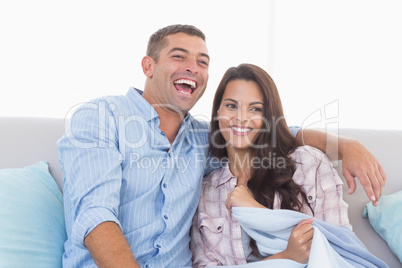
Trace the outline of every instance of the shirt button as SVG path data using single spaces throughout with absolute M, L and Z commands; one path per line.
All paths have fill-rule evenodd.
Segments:
M 161 245 L 157 244 L 156 246 L 157 248 L 161 248 Z
M 217 228 L 218 231 L 222 229 L 221 228 L 223 227 L 219 226 Z
M 163 183 L 163 187 L 166 188 L 167 188 L 167 184 L 165 183 Z
M 310 201 L 314 198 L 311 196 L 312 195 L 308 196 L 308 200 L 310 200 Z
M 166 216 L 165 214 L 164 217 L 167 221 L 168 217 L 167 214 Z

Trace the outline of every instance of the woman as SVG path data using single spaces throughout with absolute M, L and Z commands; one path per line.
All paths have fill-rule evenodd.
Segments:
M 231 213 L 231 208 L 238 206 L 296 210 L 332 224 L 350 227 L 347 212 L 347 205 L 342 199 L 342 181 L 325 155 L 316 149 L 309 147 L 297 147 L 295 139 L 289 130 L 284 119 L 280 98 L 274 82 L 266 72 L 257 66 L 249 64 L 231 68 L 225 73 L 217 89 L 213 104 L 211 127 L 210 148 L 211 154 L 225 163 L 222 168 L 211 173 L 204 178 L 200 202 L 193 221 L 191 246 L 193 253 L 193 267 L 203 267 L 209 265 L 236 265 L 264 259 L 259 253 L 255 243 L 243 230 Z M 293 229 L 286 250 L 265 259 L 290 259 L 300 263 L 307 263 L 313 234 L 312 218 L 301 222 Z

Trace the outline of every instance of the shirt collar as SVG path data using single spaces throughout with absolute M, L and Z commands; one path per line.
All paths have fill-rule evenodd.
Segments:
M 136 106 L 141 113 L 145 118 L 148 122 L 156 118 L 159 118 L 158 114 L 156 111 L 149 102 L 142 97 L 143 91 L 133 87 L 130 87 L 126 95 L 130 100 L 136 104 L 137 104 Z M 183 125 L 188 125 L 188 124 L 191 120 L 188 119 L 191 117 L 190 113 L 187 113 L 183 120 Z M 138 106 L 138 101 L 140 103 Z
M 126 95 L 128 99 L 132 101 L 137 109 L 147 122 L 152 122 L 158 128 L 160 123 L 158 114 L 149 102 L 142 97 L 143 91 L 133 87 L 130 87 Z M 183 118 L 182 123 L 177 134 L 176 139 L 187 132 L 183 132 L 188 129 L 188 127 L 194 119 L 188 111 L 186 116 Z
M 158 115 L 156 111 L 148 101 L 147 101 L 142 97 L 143 91 L 140 90 L 133 87 L 130 87 L 130 88 L 126 94 L 127 98 L 131 100 L 144 118 L 148 121 L 150 121 L 154 119 L 154 118 L 158 118 Z
M 236 184 L 237 184 L 237 177 L 236 177 L 231 173 L 229 168 L 228 163 L 225 163 L 221 169 L 217 172 L 216 177 L 211 183 L 213 186 L 213 187 L 217 188 L 222 185 L 233 179 L 234 179 Z

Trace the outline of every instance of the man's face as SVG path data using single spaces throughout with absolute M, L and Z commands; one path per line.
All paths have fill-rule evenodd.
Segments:
M 152 81 L 152 98 L 155 105 L 162 105 L 169 109 L 186 114 L 195 104 L 203 94 L 207 85 L 208 77 L 209 57 L 205 42 L 200 37 L 188 35 L 184 33 L 179 33 L 166 36 L 167 45 L 160 51 L 158 60 L 154 64 L 153 72 L 151 77 Z

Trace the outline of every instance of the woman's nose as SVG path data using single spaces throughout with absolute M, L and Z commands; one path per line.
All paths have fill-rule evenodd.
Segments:
M 249 115 L 248 110 L 244 108 L 239 108 L 241 109 L 238 109 L 237 117 L 237 121 L 240 122 L 247 122 L 249 117 Z

